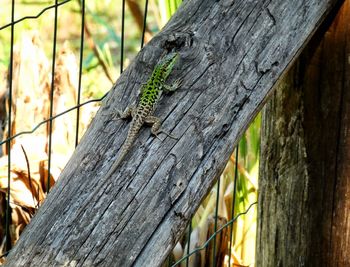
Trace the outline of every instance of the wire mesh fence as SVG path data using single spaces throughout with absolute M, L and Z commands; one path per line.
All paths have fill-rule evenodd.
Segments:
M 41 3 L 42 7 L 35 13 L 23 16 L 16 17 L 16 8 L 20 5 L 13 0 L 3 2 L 0 7 L 7 5 L 11 14 L 9 22 L 4 22 L 0 27 L 0 42 L 2 37 L 1 33 L 10 30 L 9 51 L 2 49 L 8 53 L 8 70 L 6 92 L 6 101 L 3 102 L 6 107 L 6 114 L 3 120 L 3 135 L 0 145 L 5 146 L 5 156 L 7 160 L 7 182 L 5 187 L 1 188 L 5 194 L 3 206 L 2 223 L 4 231 L 1 232 L 3 245 L 2 252 L 2 259 L 7 255 L 14 243 L 11 237 L 13 220 L 11 217 L 13 206 L 26 207 L 13 200 L 13 171 L 19 175 L 20 171 L 13 170 L 14 148 L 14 142 L 24 136 L 31 136 L 45 128 L 45 140 L 44 145 L 48 163 L 44 166 L 45 172 L 41 181 L 43 184 L 42 197 L 39 197 L 39 189 L 33 190 L 32 186 L 34 180 L 31 176 L 29 160 L 26 155 L 27 184 L 33 197 L 34 208 L 26 220 L 29 221 L 55 182 L 51 179 L 52 167 L 56 160 L 55 153 L 57 148 L 54 143 L 61 136 L 55 132 L 54 123 L 60 118 L 69 114 L 74 116 L 75 122 L 68 131 L 74 132 L 73 148 L 78 145 L 80 136 L 85 129 L 80 123 L 85 114 L 80 110 L 85 106 L 100 103 L 108 93 L 104 92 L 101 96 L 83 100 L 82 95 L 84 72 L 84 48 L 87 39 L 91 40 L 91 34 L 86 19 L 87 8 L 84 0 L 78 1 L 69 0 L 61 1 L 56 0 L 45 3 Z M 234 248 L 235 240 L 238 239 L 236 232 L 243 231 L 235 222 L 252 211 L 257 202 L 255 198 L 244 198 L 250 193 L 247 193 L 246 179 L 249 175 L 238 164 L 240 150 L 246 156 L 247 140 L 242 140 L 240 147 L 236 147 L 235 154 L 231 158 L 231 165 L 227 173 L 222 175 L 213 189 L 210 196 L 204 201 L 206 207 L 211 206 L 207 203 L 213 203 L 214 210 L 203 208 L 201 215 L 195 214 L 183 239 L 179 241 L 182 253 L 178 255 L 175 248 L 163 266 L 197 266 L 198 260 L 207 261 L 206 266 L 232 266 L 239 261 L 235 257 Z M 18 97 L 18 61 L 15 57 L 15 41 L 23 31 L 21 27 L 21 23 L 37 20 L 51 11 L 50 23 L 52 27 L 52 42 L 47 45 L 51 51 L 50 72 L 49 79 L 46 83 L 47 89 L 47 96 L 43 101 L 48 102 L 45 114 L 39 122 L 35 123 L 31 122 L 29 130 L 18 126 L 14 123 L 15 117 L 27 116 L 16 101 Z M 78 52 L 77 76 L 74 97 L 74 103 L 63 109 L 57 109 L 57 95 L 65 93 L 59 89 L 61 80 L 57 78 L 61 59 L 57 56 L 58 52 L 57 45 L 60 40 L 58 34 L 60 9 L 74 2 L 78 4 L 74 10 L 74 15 L 79 18 L 80 24 Z M 123 0 L 114 5 L 120 4 L 120 34 L 119 53 L 120 74 L 125 69 L 125 47 L 126 35 L 125 31 L 126 17 L 126 0 Z M 146 39 L 150 2 L 146 0 L 142 4 L 143 8 L 142 25 L 139 47 L 142 48 Z M 111 82 L 115 80 L 108 68 L 106 61 L 102 58 L 100 48 L 93 43 L 90 47 L 95 53 L 97 63 Z M 181 1 L 176 0 L 172 1 L 168 0 L 168 16 L 175 11 Z M 201 235 L 200 228 L 205 234 L 205 239 L 197 237 Z M 223 195 L 230 195 L 229 201 L 224 200 Z M 25 156 L 27 151 L 22 147 L 22 151 Z M 20 233 L 23 227 L 15 230 Z M 34 3 L 22 1 L 27 5 Z M 231 189 L 223 191 L 224 186 Z M 250 184 L 255 183 L 247 179 Z M 25 105 L 25 100 L 20 103 Z M 257 189 L 255 185 L 255 195 Z M 243 234 L 240 239 L 244 238 Z M 4 45 L 4 41 L 0 45 Z

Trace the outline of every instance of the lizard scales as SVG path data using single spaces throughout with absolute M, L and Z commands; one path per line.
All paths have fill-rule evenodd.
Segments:
M 175 91 L 179 86 L 178 82 L 175 82 L 173 86 L 170 86 L 165 83 L 179 57 L 178 53 L 172 52 L 160 60 L 155 67 L 150 77 L 147 81 L 147 83 L 142 86 L 139 101 L 136 107 L 129 106 L 124 112 L 117 111 L 121 119 L 125 119 L 131 116 L 132 118 L 126 139 L 121 147 L 119 156 L 106 175 L 108 177 L 112 175 L 123 160 L 132 146 L 137 136 L 139 131 L 144 124 L 152 124 L 151 133 L 157 136 L 162 132 L 170 136 L 172 136 L 160 129 L 160 121 L 157 117 L 153 116 L 153 113 L 161 96 L 164 91 Z

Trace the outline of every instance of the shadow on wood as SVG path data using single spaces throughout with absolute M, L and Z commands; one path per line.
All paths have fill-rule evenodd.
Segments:
M 263 112 L 260 178 L 257 249 L 257 266 L 350 266 L 350 222 L 350 167 L 349 163 L 350 133 L 350 68 L 349 59 L 350 49 L 350 0 L 346 0 L 325 33 L 316 34 L 294 65 L 281 81 L 271 99 L 266 105 Z

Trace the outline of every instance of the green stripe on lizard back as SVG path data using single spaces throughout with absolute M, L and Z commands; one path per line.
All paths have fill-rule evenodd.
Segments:
M 170 54 L 161 59 L 155 67 L 151 75 L 146 84 L 142 86 L 140 98 L 139 102 L 136 107 L 129 107 L 123 112 L 118 111 L 120 118 L 126 118 L 131 116 L 132 120 L 128 132 L 126 139 L 121 147 L 119 156 L 105 176 L 109 177 L 113 174 L 119 165 L 127 154 L 136 138 L 139 131 L 143 124 L 147 123 L 152 125 L 151 133 L 157 136 L 161 132 L 171 137 L 171 135 L 160 129 L 160 119 L 154 116 L 153 115 L 154 110 L 161 95 L 163 90 L 172 91 L 176 90 L 180 85 L 176 82 L 170 87 L 164 83 L 170 74 L 175 64 L 179 57 L 178 53 L 170 53 Z
M 171 53 L 162 59 L 158 63 L 155 67 L 150 78 L 148 79 L 147 83 L 143 86 L 141 95 L 140 100 L 140 106 L 153 106 L 158 100 L 161 94 L 161 91 L 165 81 L 171 72 L 175 64 L 179 57 L 178 53 L 174 52 L 175 53 Z

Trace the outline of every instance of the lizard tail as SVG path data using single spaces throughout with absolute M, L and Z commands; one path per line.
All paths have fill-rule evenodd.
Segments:
M 108 172 L 107 171 L 106 177 L 109 178 L 116 170 L 120 164 L 124 159 L 134 142 L 142 125 L 136 125 L 138 124 L 133 125 L 133 123 L 131 123 L 126 140 L 125 141 L 120 150 L 120 153 L 117 159 L 112 165 Z

